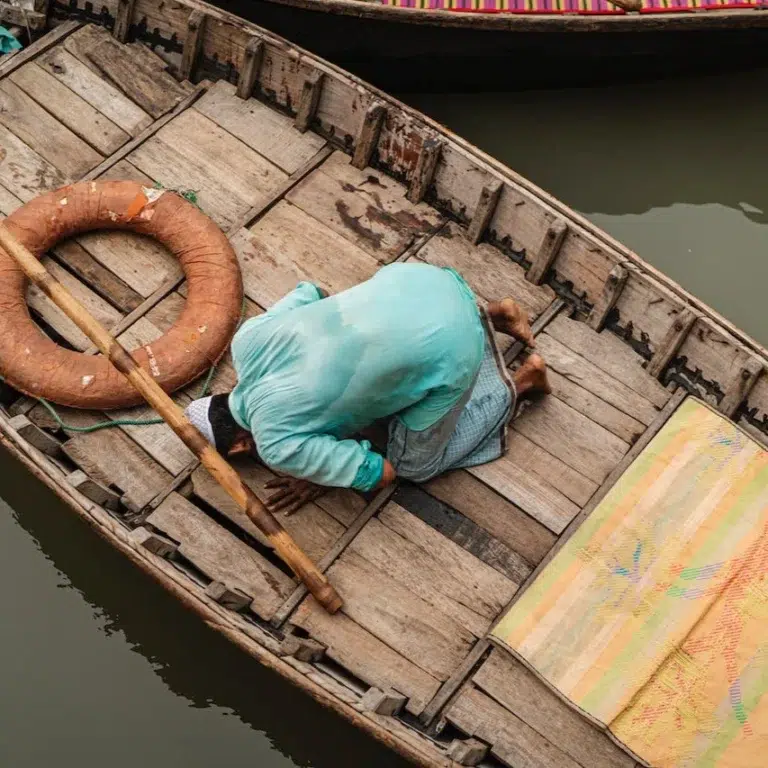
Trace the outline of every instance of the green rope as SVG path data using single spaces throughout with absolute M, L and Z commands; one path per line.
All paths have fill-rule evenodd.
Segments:
M 199 204 L 196 190 L 186 189 L 177 189 L 165 187 L 160 181 L 154 183 L 154 188 L 174 192 L 182 197 L 186 200 L 202 210 L 201 206 Z

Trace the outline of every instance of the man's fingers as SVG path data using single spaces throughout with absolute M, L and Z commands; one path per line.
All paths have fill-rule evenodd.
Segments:
M 305 505 L 305 499 L 301 498 L 297 500 L 290 506 L 284 512 L 285 516 L 291 516 Z
M 265 483 L 264 487 L 269 489 L 274 488 L 282 488 L 287 486 L 291 484 L 293 478 L 285 477 L 276 477 L 271 480 Z

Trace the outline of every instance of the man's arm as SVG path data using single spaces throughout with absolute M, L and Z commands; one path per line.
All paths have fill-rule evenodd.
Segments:
M 308 282 L 300 282 L 295 289 L 285 296 L 280 299 L 267 310 L 266 315 L 272 316 L 280 314 L 317 301 L 327 297 L 327 292 L 315 284 Z

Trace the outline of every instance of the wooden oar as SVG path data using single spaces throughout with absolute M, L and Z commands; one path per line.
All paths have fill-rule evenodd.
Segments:
M 4 225 L 0 225 L 0 245 L 18 264 L 30 280 L 54 302 L 93 342 L 96 346 L 129 381 L 181 439 L 251 520 L 266 536 L 277 553 L 291 568 L 321 605 L 330 613 L 335 613 L 342 605 L 342 599 L 313 563 L 249 488 L 231 466 L 186 418 L 183 412 L 146 371 L 139 366 L 130 354 L 68 291 Z

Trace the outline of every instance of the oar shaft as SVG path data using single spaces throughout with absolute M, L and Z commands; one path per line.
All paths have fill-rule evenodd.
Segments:
M 342 600 L 328 581 L 264 505 L 245 484 L 233 468 L 186 418 L 182 411 L 157 383 L 148 372 L 139 366 L 127 350 L 102 326 L 4 225 L 0 225 L 0 245 L 18 264 L 30 280 L 54 302 L 93 342 L 96 346 L 129 381 L 197 457 L 210 473 L 268 539 L 277 553 L 289 566 L 323 607 L 330 613 L 334 613 L 342 606 Z

